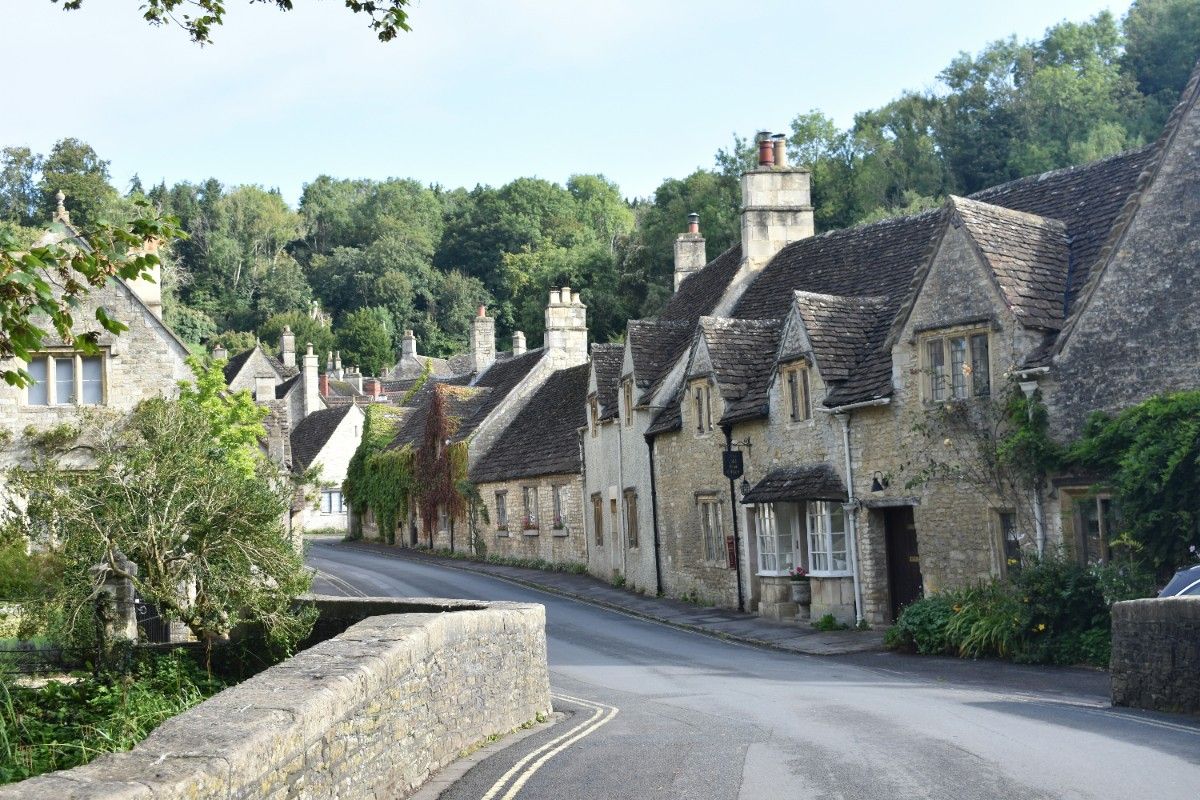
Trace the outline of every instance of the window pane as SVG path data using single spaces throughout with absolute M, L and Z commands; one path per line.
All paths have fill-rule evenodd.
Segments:
M 844 533 L 836 533 L 830 535 L 830 542 L 832 569 L 841 571 L 847 569 L 846 537 Z
M 700 388 L 696 388 L 694 393 L 695 397 L 694 401 L 696 417 L 696 427 L 698 432 L 703 432 L 704 428 L 703 403 L 703 393 Z
M 29 364 L 27 370 L 35 382 L 28 389 L 28 405 L 45 405 L 49 404 L 47 362 L 46 356 L 34 358 Z
M 945 400 L 947 394 L 947 388 L 945 384 L 945 372 L 944 353 L 942 340 L 936 339 L 928 342 L 927 349 L 930 386 L 929 397 L 935 401 Z
M 967 340 L 963 337 L 957 337 L 950 340 L 950 348 L 951 364 L 950 375 L 952 382 L 953 396 L 957 399 L 963 399 L 967 397 Z
M 973 389 L 975 396 L 988 396 L 990 392 L 990 366 L 988 336 L 984 334 L 976 334 L 971 337 Z
M 56 383 L 55 396 L 55 403 L 61 405 L 74 403 L 74 358 L 68 355 L 55 360 L 55 379 Z
M 801 381 L 802 397 L 801 410 L 803 419 L 810 419 L 812 415 L 809 377 L 808 370 L 806 369 L 800 373 Z
M 328 514 L 332 513 L 331 497 L 331 493 L 327 491 L 322 491 L 322 497 L 321 512 L 324 514 Z
M 798 394 L 797 372 L 792 371 L 787 374 L 787 382 L 790 406 L 790 413 L 791 419 L 796 420 L 800 419 L 800 398 Z
M 82 363 L 81 403 L 87 405 L 101 404 L 102 400 L 102 362 L 100 357 L 83 357 Z

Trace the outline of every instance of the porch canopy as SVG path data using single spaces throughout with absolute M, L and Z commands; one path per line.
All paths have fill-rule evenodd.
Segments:
M 771 471 L 748 491 L 740 501 L 744 504 L 751 504 L 815 500 L 846 501 L 847 493 L 840 477 L 830 464 L 816 464 L 784 467 Z

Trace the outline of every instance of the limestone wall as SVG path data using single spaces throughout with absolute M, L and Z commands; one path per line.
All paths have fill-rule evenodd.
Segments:
M 318 598 L 324 625 L 348 624 L 368 613 L 383 613 L 350 625 L 344 632 L 164 723 L 131 752 L 104 756 L 83 767 L 46 775 L 0 789 L 0 797 L 27 800 L 169 798 L 401 798 L 409 796 L 436 771 L 493 734 L 504 734 L 551 710 L 542 605 L 507 603 L 463 603 L 434 599 L 399 602 L 386 598 Z
M 1200 632 L 1200 597 L 1146 599 L 1117 603 L 1112 607 L 1112 650 L 1110 666 L 1113 704 L 1164 711 L 1200 713 Z
M 488 513 L 489 522 L 479 521 L 480 532 L 488 553 L 516 557 L 539 558 L 555 563 L 586 563 L 588 558 L 587 531 L 584 524 L 582 480 L 580 474 L 562 474 L 479 484 L 477 488 Z M 531 528 L 524 527 L 523 490 L 526 486 L 537 488 L 537 525 Z M 558 487 L 562 500 L 562 518 L 560 526 L 556 526 L 553 512 L 554 492 Z M 497 507 L 497 493 L 504 493 L 507 512 L 507 525 L 502 526 Z M 469 542 L 464 539 L 463 543 L 455 542 L 459 549 L 467 549 Z

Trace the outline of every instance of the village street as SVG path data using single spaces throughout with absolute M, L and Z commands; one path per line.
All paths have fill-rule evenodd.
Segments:
M 384 556 L 327 539 L 312 541 L 307 562 L 318 571 L 313 591 L 331 594 L 450 597 L 544 603 L 552 685 L 562 719 L 484 757 L 440 796 L 447 798 L 1045 798 L 1195 798 L 1200 781 L 1200 721 L 1108 707 L 1104 681 L 1094 674 L 879 654 L 815 657 L 777 653 L 679 630 L 478 574 L 393 555 Z

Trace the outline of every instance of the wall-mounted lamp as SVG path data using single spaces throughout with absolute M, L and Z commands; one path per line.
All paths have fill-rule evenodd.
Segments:
M 877 493 L 882 491 L 887 488 L 889 481 L 887 477 L 880 471 L 875 471 L 873 474 L 873 479 L 871 489 L 871 493 Z
M 751 486 L 747 479 L 743 478 L 740 485 L 740 492 L 742 499 L 750 492 Z

